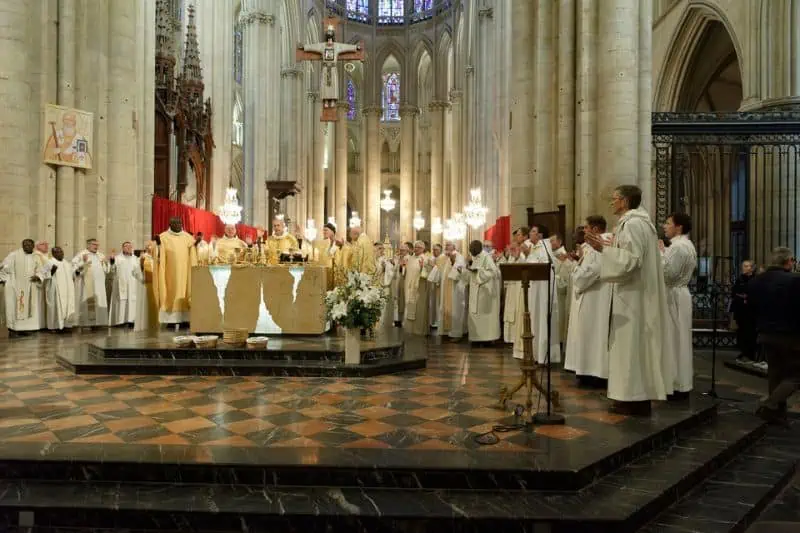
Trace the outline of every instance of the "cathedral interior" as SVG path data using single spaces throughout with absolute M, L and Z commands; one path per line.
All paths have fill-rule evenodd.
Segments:
M 234 201 L 247 228 L 270 228 L 277 214 L 298 237 L 331 221 L 344 237 L 348 225 L 393 248 L 411 240 L 437 244 L 457 239 L 460 251 L 473 239 L 492 242 L 518 227 L 546 224 L 568 241 L 589 214 L 615 220 L 609 201 L 619 184 L 637 185 L 656 228 L 675 212 L 691 214 L 698 262 L 692 289 L 696 395 L 687 409 L 662 408 L 648 421 L 604 412 L 605 400 L 578 387 L 562 372 L 554 373 L 568 423 L 524 432 L 492 410 L 498 384 L 519 377 L 507 346 L 474 347 L 431 340 L 409 341 L 394 374 L 346 373 L 299 374 L 297 359 L 324 358 L 327 349 L 301 339 L 285 339 L 278 351 L 292 353 L 259 376 L 245 349 L 222 374 L 153 341 L 146 356 L 132 360 L 124 330 L 0 340 L 0 527 L 13 531 L 67 531 L 484 532 L 799 532 L 800 403 L 792 403 L 789 429 L 767 427 L 750 414 L 766 389 L 765 372 L 742 373 L 723 361 L 737 340 L 727 325 L 733 283 L 746 260 L 761 267 L 778 245 L 800 251 L 800 0 L 0 0 L 0 202 L 2 258 L 28 238 L 60 247 L 72 258 L 93 238 L 108 252 L 129 241 L 138 249 L 166 228 L 167 215 L 183 208 L 215 214 Z M 323 42 L 330 25 L 339 44 L 356 45 L 358 59 L 337 59 L 332 67 L 303 56 L 304 48 Z M 119 352 L 101 366 L 84 353 L 88 341 Z M 496 445 L 482 447 L 475 438 L 490 432 L 499 435 Z M 337 82 L 335 99 L 324 97 L 331 77 Z

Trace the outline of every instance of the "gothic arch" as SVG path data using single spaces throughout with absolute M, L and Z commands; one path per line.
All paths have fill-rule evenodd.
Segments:
M 432 57 L 434 46 L 431 40 L 425 35 L 421 35 L 413 47 L 407 77 L 408 79 L 407 100 L 404 96 L 403 100 L 419 106 L 421 94 L 419 92 L 420 79 L 419 76 L 420 68 L 420 63 L 424 57 Z
M 280 11 L 282 20 L 282 25 L 283 31 L 281 36 L 282 46 L 282 66 L 289 66 L 295 64 L 295 51 L 297 43 L 301 42 L 299 24 L 300 24 L 299 3 L 295 0 L 283 0 Z
M 656 82 L 653 103 L 653 111 L 673 111 L 685 105 L 683 91 L 693 74 L 692 69 L 697 65 L 698 55 L 703 49 L 710 32 L 724 29 L 733 47 L 739 65 L 742 82 L 746 84 L 747 78 L 743 72 L 745 68 L 740 44 L 727 17 L 711 2 L 704 0 L 692 0 L 685 9 L 671 39 L 665 61 Z
M 464 41 L 464 20 L 465 22 L 463 5 L 458 5 L 458 10 L 454 16 L 455 26 L 454 55 L 453 53 L 454 63 L 453 67 L 454 75 L 454 86 L 459 87 L 463 86 L 460 82 L 462 76 L 464 75 L 466 62 L 466 51 Z
M 453 42 L 452 41 L 452 35 L 449 28 L 446 28 L 440 37 L 437 48 L 437 79 L 435 79 L 436 87 L 436 94 L 437 98 L 447 99 L 452 79 L 451 73 L 452 53 Z

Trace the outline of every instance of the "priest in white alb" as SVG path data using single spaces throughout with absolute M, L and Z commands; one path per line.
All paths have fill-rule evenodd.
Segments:
M 191 303 L 191 270 L 197 263 L 195 240 L 191 235 L 183 230 L 181 218 L 170 218 L 169 229 L 159 235 L 159 248 L 157 254 L 157 281 L 159 304 L 159 322 L 167 324 L 177 324 L 189 322 L 189 314 Z
M 394 266 L 394 277 L 392 281 L 392 290 L 394 314 L 394 325 L 397 327 L 402 327 L 405 314 L 405 276 L 408 257 L 410 250 L 414 247 L 410 243 L 404 242 L 399 244 L 395 256 L 391 259 Z
M 122 255 L 109 256 L 110 272 L 112 279 L 112 289 L 110 303 L 109 326 L 116 326 L 126 324 L 133 325 L 135 321 L 137 305 L 136 306 L 138 282 L 135 276 L 135 271 L 139 270 L 139 260 L 133 253 L 133 244 L 127 241 L 122 244 Z
M 42 273 L 47 309 L 47 330 L 60 331 L 72 327 L 75 321 L 76 309 L 74 274 L 72 263 L 64 260 L 64 251 L 59 247 L 53 247 L 52 256 L 42 269 Z
M 461 339 L 467 330 L 466 317 L 466 296 L 467 286 L 461 275 L 467 266 L 464 258 L 456 249 L 454 244 L 449 241 L 445 243 L 444 253 L 440 255 L 446 259 L 437 263 L 428 278 L 439 279 L 436 289 L 438 293 L 437 320 L 438 327 L 435 333 L 440 336 L 446 336 L 454 340 Z
M 566 249 L 564 245 L 564 240 L 560 234 L 555 233 L 550 236 L 550 243 L 554 258 L 556 281 L 557 305 L 559 322 L 558 326 L 562 352 L 565 350 L 565 343 L 567 338 L 569 313 L 570 309 L 571 276 L 572 272 L 575 267 L 575 263 Z
M 442 245 L 437 243 L 432 246 L 431 250 L 432 254 L 431 259 L 434 265 L 429 275 L 428 280 L 430 285 L 429 290 L 429 318 L 432 328 L 438 328 L 440 317 L 439 311 L 440 307 L 439 303 L 441 284 L 441 279 L 439 275 L 440 271 L 448 260 L 442 253 L 443 249 Z
M 17 332 L 27 332 L 40 330 L 40 313 L 44 311 L 40 307 L 40 293 L 42 289 L 42 282 L 39 270 L 41 266 L 38 256 L 34 252 L 34 240 L 26 239 L 21 242 L 21 248 L 12 252 L 5 258 L 0 267 L 0 282 L 5 282 L 5 298 L 6 322 L 9 330 Z
M 380 317 L 378 328 L 383 328 L 392 327 L 394 315 L 392 288 L 395 271 L 395 267 L 392 261 L 386 255 L 383 243 L 377 241 L 374 245 L 375 265 L 375 274 L 374 276 L 375 284 L 383 289 L 387 299 Z
M 541 364 L 546 364 L 548 355 L 548 341 L 550 348 L 550 358 L 553 363 L 561 362 L 559 327 L 559 315 L 555 269 L 555 262 L 549 240 L 549 231 L 544 225 L 533 225 L 529 234 L 530 244 L 525 243 L 522 250 L 525 255 L 525 262 L 530 263 L 549 264 L 551 270 L 549 287 L 551 292 L 548 298 L 548 280 L 531 281 L 528 291 L 528 298 L 531 323 L 531 331 L 534 336 L 532 344 L 534 360 Z M 522 336 L 524 330 L 523 325 L 524 303 L 522 290 L 520 290 L 517 302 L 516 335 L 513 351 L 513 356 L 518 359 L 524 359 L 524 350 Z M 547 327 L 548 319 L 548 305 L 549 305 L 551 326 L 549 336 Z
M 503 313 L 503 338 L 505 343 L 513 344 L 516 336 L 517 305 L 519 302 L 521 286 L 519 281 L 504 281 L 505 291 L 505 297 Z M 524 257 L 521 252 L 520 243 L 525 240 L 517 237 L 519 230 L 518 230 L 509 246 L 507 255 L 502 261 L 502 263 L 513 264 L 513 263 L 524 262 Z
M 108 305 L 106 289 L 106 276 L 109 271 L 109 263 L 103 254 L 98 251 L 99 245 L 97 239 L 87 239 L 86 248 L 80 252 L 73 258 L 72 262 L 76 278 L 75 292 L 76 296 L 77 326 L 87 327 L 108 326 Z
M 582 232 L 578 232 L 579 248 L 579 259 L 572 273 L 572 290 L 569 323 L 569 333 L 566 343 L 564 369 L 575 372 L 579 385 L 587 387 L 607 388 L 609 366 L 608 355 L 609 320 L 611 309 L 612 284 L 600 280 L 600 254 L 584 241 L 584 236 L 588 233 L 599 235 L 606 240 L 610 240 L 613 235 L 606 233 L 607 225 L 605 218 L 599 215 L 592 215 L 587 218 Z
M 433 267 L 433 263 L 425 253 L 425 244 L 419 240 L 414 243 L 413 255 L 407 257 L 405 264 L 405 314 L 403 326 L 407 333 L 417 335 L 426 336 L 430 333 L 429 308 L 429 284 L 427 280 L 429 274 Z
M 651 412 L 651 400 L 663 400 L 672 392 L 675 367 L 672 354 L 666 291 L 657 232 L 647 212 L 640 207 L 642 192 L 637 185 L 624 185 L 616 188 L 612 196 L 612 209 L 620 218 L 612 241 L 603 239 L 598 235 L 586 234 L 586 241 L 600 253 L 600 280 L 613 283 L 609 338 L 609 364 L 608 397 L 615 402 L 611 410 L 619 414 L 649 416 Z
M 692 297 L 688 287 L 697 266 L 697 253 L 694 245 L 688 236 L 692 226 L 691 216 L 684 213 L 674 213 L 667 218 L 663 228 L 664 232 L 670 243 L 669 248 L 660 243 L 663 260 L 664 278 L 667 290 L 667 301 L 670 323 L 670 336 L 673 340 L 672 348 L 676 374 L 673 386 L 674 391 L 670 398 L 677 400 L 687 399 L 693 387 L 693 379 L 692 306 Z
M 483 249 L 483 244 L 478 240 L 474 240 L 468 245 L 471 258 L 467 265 L 466 269 L 462 270 L 462 278 L 468 286 L 468 334 L 470 342 L 477 343 L 495 342 L 501 336 L 499 316 L 500 309 L 501 287 L 500 271 L 492 256 Z

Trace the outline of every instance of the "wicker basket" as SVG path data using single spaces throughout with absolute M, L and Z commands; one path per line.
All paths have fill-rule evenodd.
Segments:
M 173 342 L 176 347 L 183 348 L 187 348 L 192 346 L 194 342 L 194 336 L 188 336 L 180 335 L 182 336 L 177 336 L 173 338 Z
M 225 329 L 223 332 L 223 342 L 226 344 L 236 346 L 241 346 L 245 344 L 249 336 L 249 329 Z
M 268 343 L 268 337 L 252 337 L 248 338 L 246 342 L 248 349 L 259 350 L 266 350 Z
M 218 341 L 219 337 L 215 335 L 209 336 L 202 336 L 196 337 L 194 342 L 196 347 L 202 349 L 211 349 L 216 348 Z

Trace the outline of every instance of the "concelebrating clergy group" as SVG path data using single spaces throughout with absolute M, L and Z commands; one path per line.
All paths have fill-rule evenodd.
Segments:
M 562 364 L 583 386 L 606 388 L 616 412 L 648 416 L 651 400 L 684 399 L 692 388 L 692 301 L 688 286 L 697 265 L 697 251 L 688 236 L 693 221 L 684 213 L 671 214 L 663 223 L 664 240 L 646 211 L 640 206 L 642 194 L 638 187 L 623 185 L 614 190 L 611 207 L 618 219 L 612 232 L 603 215 L 588 216 L 572 235 L 573 247 L 566 249 L 564 235 L 552 233 L 542 225 L 517 228 L 505 250 L 493 249 L 491 242 L 472 240 L 464 250 L 458 242 L 428 243 L 421 241 L 398 242 L 394 250 L 384 242 L 372 242 L 359 227 L 350 228 L 346 238 L 340 237 L 334 224 L 325 224 L 318 239 L 308 243 L 299 232 L 292 235 L 281 217 L 274 219 L 271 234 L 254 242 L 239 239 L 235 226 L 225 226 L 224 235 L 205 240 L 202 234 L 191 235 L 183 229 L 180 219 L 171 219 L 169 228 L 135 251 L 131 242 L 121 243 L 121 252 L 100 253 L 100 243 L 93 238 L 70 260 L 61 248 L 27 239 L 1 263 L 0 280 L 5 286 L 5 318 L 8 329 L 19 334 L 41 330 L 131 325 L 136 330 L 157 331 L 161 324 L 183 324 L 189 321 L 192 267 L 209 258 L 226 258 L 247 248 L 270 249 L 278 253 L 295 252 L 332 269 L 334 283 L 340 283 L 353 270 L 369 275 L 389 296 L 378 328 L 402 328 L 407 335 L 434 335 L 453 342 L 465 339 L 473 343 L 494 344 L 500 341 L 512 345 L 514 359 L 523 359 L 523 292 L 519 281 L 502 280 L 502 263 L 534 263 L 550 265 L 550 280 L 530 282 L 528 293 L 534 359 L 539 364 Z

